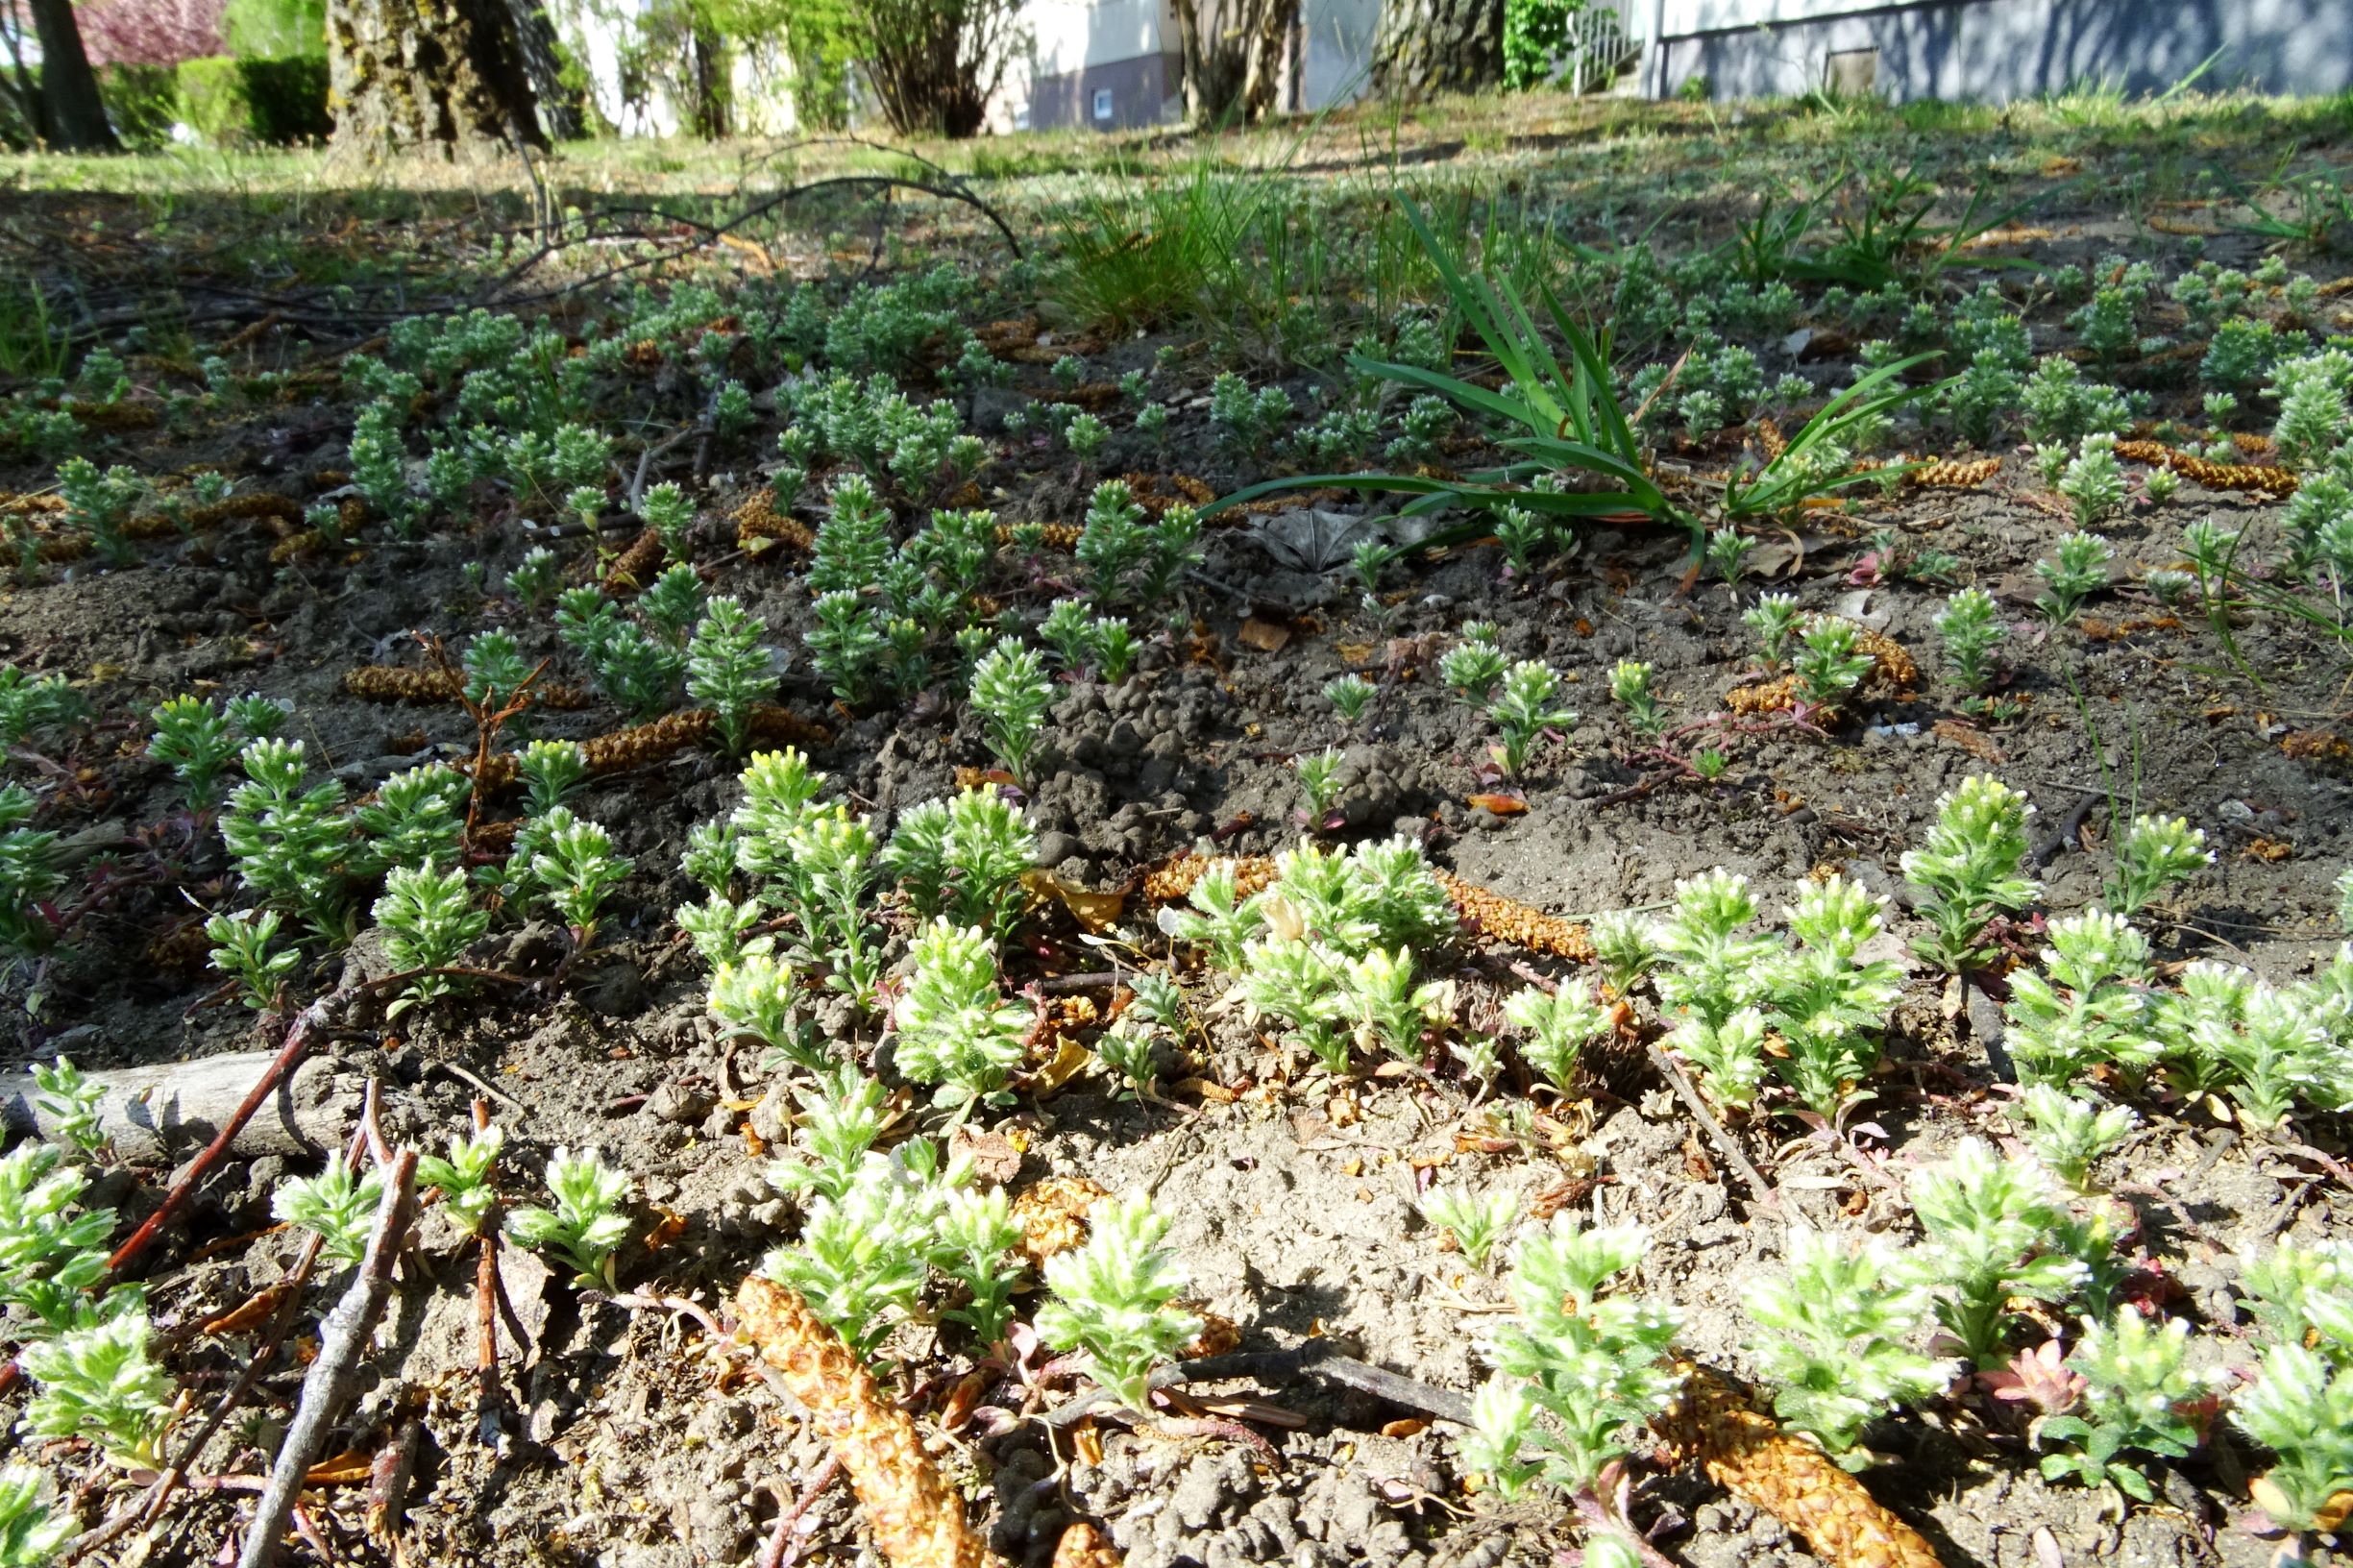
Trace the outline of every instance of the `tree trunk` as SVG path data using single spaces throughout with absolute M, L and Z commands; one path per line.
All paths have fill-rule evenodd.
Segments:
M 1275 107 L 1287 37 L 1299 15 L 1300 0 L 1176 0 L 1183 94 L 1188 122 L 1197 126 L 1216 123 L 1234 114 L 1245 122 L 1257 120 Z
M 544 147 L 533 93 L 512 13 L 502 0 L 329 0 L 327 25 L 331 61 L 331 97 L 336 123 L 331 146 L 375 158 L 398 152 L 430 148 L 453 159 L 480 158 L 527 146 Z
M 544 6 L 537 0 L 505 0 L 514 26 L 519 52 L 536 101 L 538 123 L 551 141 L 578 139 L 587 134 L 587 123 L 580 93 L 563 81 L 561 57 L 556 31 Z
M 1372 89 L 1391 98 L 1419 99 L 1440 91 L 1469 91 L 1490 86 L 1502 80 L 1505 0 L 1385 0 L 1373 55 Z
M 101 101 L 97 80 L 86 53 L 70 0 L 29 0 L 41 53 L 40 135 L 52 150 L 111 153 L 120 149 Z
M 731 115 L 731 72 L 723 40 L 706 29 L 698 26 L 691 36 L 690 74 L 692 86 L 691 132 L 704 140 L 719 140 L 728 136 Z

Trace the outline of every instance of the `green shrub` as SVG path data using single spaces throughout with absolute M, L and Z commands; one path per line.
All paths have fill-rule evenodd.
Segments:
M 233 59 L 214 57 L 184 61 L 178 68 L 180 116 L 208 142 L 290 144 L 324 138 L 332 129 L 328 108 L 329 73 L 324 53 L 274 58 Z
M 220 143 L 245 139 L 250 135 L 251 112 L 237 61 L 225 57 L 208 57 L 183 61 L 177 69 L 180 118 L 208 142 Z
M 252 134 L 257 140 L 273 144 L 293 144 L 325 139 L 333 129 L 329 108 L 329 62 L 323 50 L 281 57 L 241 59 L 238 63 L 250 110 Z
M 1506 0 L 1504 44 L 1506 86 L 1513 90 L 1525 90 L 1541 85 L 1552 77 L 1555 61 L 1568 43 L 1570 17 L 1583 8 L 1583 0 Z
M 111 64 L 100 73 L 101 97 L 110 118 L 126 145 L 142 150 L 160 146 L 169 139 L 172 125 L 179 116 L 179 91 L 173 65 Z

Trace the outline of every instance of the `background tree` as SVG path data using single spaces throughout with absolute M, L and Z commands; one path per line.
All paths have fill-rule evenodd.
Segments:
M 436 149 L 449 158 L 470 158 L 546 143 L 512 12 L 504 0 L 330 0 L 327 15 L 331 94 L 337 119 L 331 146 L 372 157 L 417 149 Z
M 1493 86 L 1502 79 L 1504 66 L 1505 0 L 1385 0 L 1373 51 L 1372 85 L 1375 93 L 1412 101 L 1441 91 L 1470 91 Z
M 97 79 L 86 55 L 71 0 L 9 0 L 0 27 L 12 58 L 11 96 L 27 134 L 52 150 L 111 152 L 120 150 L 100 96 Z M 28 20 L 42 62 L 37 72 L 30 63 L 24 45 Z
M 1252 122 L 1275 107 L 1287 41 L 1299 17 L 1300 0 L 1175 0 L 1173 7 L 1179 33 L 1182 90 L 1189 123 L 1202 126 L 1235 117 Z M 1392 0 L 1384 11 L 1393 10 L 1400 0 Z
M 970 136 L 985 123 L 988 103 L 1000 82 L 1020 36 L 1016 20 L 1018 0 L 847 0 L 847 43 L 850 52 L 864 64 L 871 89 L 893 130 L 902 135 Z

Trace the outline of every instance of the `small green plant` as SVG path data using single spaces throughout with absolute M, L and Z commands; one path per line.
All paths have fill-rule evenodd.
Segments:
M 895 1007 L 897 1035 L 895 1060 L 901 1072 L 913 1082 L 938 1085 L 934 1103 L 960 1110 L 1000 1095 L 1007 1076 L 1022 1060 L 1032 1020 L 1032 1010 L 1001 1000 L 995 958 L 986 936 L 977 928 L 958 928 L 944 919 L 934 921 L 915 942 L 912 952 L 913 970 Z
M 1560 682 L 1555 672 L 1539 661 L 1524 660 L 1513 664 L 1502 679 L 1499 691 L 1488 706 L 1488 715 L 1503 736 L 1494 752 L 1505 773 L 1517 778 L 1522 773 L 1532 747 L 1547 728 L 1566 729 L 1578 721 L 1575 712 L 1555 705 Z
M 370 870 L 422 864 L 438 868 L 454 866 L 460 856 L 463 831 L 463 807 L 469 788 L 463 774 L 444 764 L 435 763 L 396 772 L 383 782 L 374 802 L 361 804 L 352 815 L 352 821 L 369 835 L 368 852 L 361 864 Z
M 493 1123 L 472 1129 L 466 1137 L 450 1139 L 448 1158 L 427 1155 L 419 1158 L 416 1179 L 420 1188 L 436 1192 L 463 1234 L 478 1234 L 499 1201 L 490 1176 L 504 1144 L 504 1131 Z
M 258 1013 L 274 1009 L 280 990 L 301 967 L 301 953 L 292 947 L 272 951 L 282 924 L 278 911 L 265 909 L 215 914 L 207 919 L 205 936 L 214 944 L 208 955 L 211 967 L 236 983 L 246 1005 Z
M 2154 1063 L 2161 1047 L 2148 1026 L 2149 1002 L 2141 988 L 2147 975 L 2149 949 L 2146 940 L 2121 917 L 2095 910 L 2050 921 L 2046 932 L 2049 944 L 2044 953 L 2045 975 L 2022 968 L 2011 974 L 2006 1043 L 2023 1081 L 2066 1088 L 2084 1073 L 2104 1063 L 2116 1065 L 2136 1082 Z
M 1767 594 L 1742 615 L 1742 622 L 1758 636 L 1763 666 L 1768 673 L 1779 670 L 1786 656 L 1789 644 L 1804 623 L 1804 616 L 1793 595 Z
M 1903 1342 L 1929 1304 L 1926 1287 L 1902 1276 L 1892 1250 L 1873 1238 L 1852 1244 L 1816 1231 L 1792 1229 L 1785 1270 L 1751 1284 L 1743 1292 L 1743 1306 L 1761 1332 L 1749 1344 L 1762 1382 L 1772 1389 L 1775 1410 L 1785 1424 L 1813 1437 L 1838 1461 L 1852 1469 L 1863 1457 L 1854 1450 L 1867 1427 L 1896 1409 L 1935 1397 L 1949 1381 L 1951 1366 L 1925 1356 Z
M 1468 637 L 1441 656 L 1438 667 L 1441 678 L 1448 688 L 1475 706 L 1483 706 L 1489 699 L 1509 667 L 1509 659 L 1489 641 Z
M 1994 653 L 2007 633 L 1994 598 L 1979 588 L 1967 588 L 1954 593 L 1933 623 L 1949 663 L 1965 691 L 1983 692 L 1995 674 Z
M 1981 1368 L 2002 1360 L 2012 1317 L 2009 1302 L 2022 1297 L 2059 1302 L 2071 1295 L 2084 1277 L 2085 1264 L 2056 1249 L 2064 1216 L 2041 1166 L 2030 1160 L 2003 1159 L 1980 1139 L 1966 1139 L 1943 1164 L 1923 1168 L 1911 1178 L 1907 1190 L 1925 1237 L 1914 1254 L 1919 1278 L 1935 1291 L 1935 1312 L 1961 1353 Z
M 1162 1244 L 1169 1224 L 1140 1192 L 1098 1203 L 1086 1245 L 1049 1258 L 1043 1269 L 1052 1299 L 1037 1311 L 1037 1328 L 1042 1339 L 1058 1350 L 1085 1352 L 1088 1375 L 1124 1409 L 1142 1415 L 1150 1413 L 1150 1379 L 1154 1368 L 1191 1342 L 1201 1330 L 1201 1320 L 1172 1305 L 1187 1282 L 1173 1250 Z
M 536 611 L 553 600 L 561 583 L 561 567 L 553 551 L 546 546 L 536 546 L 526 553 L 505 578 L 506 591 L 527 608 Z
M 831 1064 L 810 1035 L 793 1025 L 793 1011 L 800 992 L 794 970 L 765 949 L 746 945 L 738 957 L 717 964 L 707 990 L 706 1004 L 713 1017 L 736 1030 L 763 1041 L 779 1059 L 822 1073 Z
M 1481 1195 L 1464 1189 L 1436 1188 L 1419 1203 L 1424 1219 L 1449 1233 L 1462 1254 L 1474 1266 L 1483 1267 L 1491 1251 L 1518 1224 L 1524 1211 L 1516 1194 L 1493 1188 Z
M 982 720 L 989 748 L 1022 785 L 1034 783 L 1030 767 L 1053 696 L 1038 651 L 1010 637 L 1000 639 L 973 667 L 970 701 Z
M 371 911 L 381 931 L 385 954 L 401 970 L 427 970 L 409 983 L 387 1010 L 388 1017 L 452 993 L 456 979 L 439 971 L 456 964 L 465 951 L 489 927 L 490 912 L 473 909 L 468 876 L 459 867 L 437 871 L 430 865 L 394 869 L 386 874 L 384 892 Z
M 1013 1293 L 1023 1273 L 1012 1251 L 1023 1237 L 1022 1227 L 1011 1217 L 1007 1195 L 1001 1187 L 981 1194 L 962 1189 L 949 1192 L 938 1225 L 934 1263 L 960 1288 L 963 1304 L 947 1309 L 944 1316 L 968 1325 L 980 1344 L 991 1345 L 999 1341 L 1014 1313 Z
M 968 1178 L 968 1166 L 941 1167 L 938 1144 L 918 1137 L 898 1144 L 889 1156 L 863 1153 L 817 1185 L 797 1243 L 768 1253 L 761 1271 L 803 1294 L 819 1316 L 838 1330 L 862 1356 L 870 1358 L 900 1318 L 912 1311 L 930 1278 L 952 1191 Z M 792 1168 L 779 1164 L 772 1176 Z
M 2061 537 L 2056 544 L 2053 557 L 2036 561 L 2034 570 L 2047 585 L 2047 590 L 2037 600 L 2037 610 L 2055 625 L 2069 625 L 2089 598 L 2107 589 L 2114 550 L 2104 538 L 2079 530 Z
M 2213 853 L 2205 848 L 2205 835 L 2179 817 L 2138 816 L 2117 845 L 2116 875 L 2107 892 L 2119 914 L 2129 917 L 2146 906 L 2160 892 L 2186 881 L 2213 864 Z
M 2076 454 L 2069 461 L 2053 488 L 2071 503 L 2077 527 L 2088 530 L 2116 514 L 2123 505 L 2127 489 L 2115 453 L 2115 436 L 2101 434 L 2085 436 Z
M 1452 1015 L 1453 987 L 1445 982 L 1417 983 L 1415 956 L 1409 946 L 1390 950 L 1375 946 L 1347 963 L 1341 976 L 1341 1008 L 1343 1018 L 1354 1025 L 1358 1046 L 1368 1053 L 1377 1052 L 1414 1062 L 1423 1058 L 1423 1036 L 1434 1027 L 1443 1027 Z
M 1587 1491 L 1623 1450 L 1619 1431 L 1662 1411 L 1680 1383 L 1663 1360 L 1680 1322 L 1674 1311 L 1621 1293 L 1603 1294 L 1611 1281 L 1639 1262 L 1649 1248 L 1649 1232 L 1638 1224 L 1583 1229 L 1564 1211 L 1546 1229 L 1521 1238 L 1507 1284 L 1515 1314 L 1494 1334 L 1489 1352 L 1498 1372 L 1474 1400 L 1474 1431 L 1463 1444 L 1466 1463 L 1489 1476 L 1506 1498 L 1515 1496 L 1539 1479 L 1573 1492 Z
M 24 1426 L 37 1436 L 87 1439 L 111 1463 L 126 1469 L 160 1469 L 161 1442 L 171 1419 L 175 1390 L 172 1379 L 149 1353 L 153 1329 L 143 1309 L 126 1311 L 24 1349 L 19 1360 L 36 1386 Z
M 58 470 L 58 492 L 65 504 L 68 527 L 86 537 L 100 557 L 111 566 L 127 566 L 136 561 L 136 552 L 122 527 L 145 488 L 133 469 L 118 464 L 102 472 L 84 456 L 69 457 Z
M 600 823 L 575 819 L 546 832 L 528 869 L 546 902 L 566 919 L 576 952 L 589 949 L 604 901 L 634 868 L 631 858 L 616 854 L 610 833 Z
M 1343 674 L 1327 683 L 1322 693 L 1332 704 L 1345 725 L 1354 726 L 1361 723 L 1378 689 L 1373 683 L 1353 673 Z
M 2022 873 L 2027 850 L 2026 822 L 2033 810 L 2022 795 L 1988 775 L 1972 775 L 1939 802 L 1939 817 L 1919 849 L 1904 853 L 1900 863 L 1904 877 L 1922 895 L 1915 908 L 1932 928 L 1932 937 L 1914 945 L 1919 955 L 1955 973 L 1977 966 L 1990 957 L 1978 943 L 1996 916 L 2024 910 L 2040 893 L 2039 885 Z
M 1766 1018 L 1787 1048 L 1775 1065 L 1809 1111 L 1831 1122 L 1856 1098 L 1856 1086 L 1868 1076 L 1879 1058 L 1876 1037 L 1900 991 L 1901 968 L 1890 960 L 1865 960 L 1860 954 L 1880 933 L 1883 918 L 1879 901 L 1860 886 L 1839 875 L 1805 885 L 1785 914 L 1795 948 L 1777 957 L 1763 974 Z
M 862 1009 L 871 1004 L 880 976 L 882 948 L 872 932 L 865 902 L 876 873 L 879 846 L 865 820 L 837 805 L 810 813 L 787 831 L 784 898 L 797 919 L 801 937 L 792 955 L 809 968 L 822 967 L 828 986 L 848 995 Z
M 103 1152 L 109 1139 L 101 1127 L 101 1110 L 107 1094 L 106 1085 L 89 1079 L 67 1059 L 61 1056 L 52 1064 L 33 1063 L 30 1071 L 36 1085 L 36 1108 L 51 1120 L 56 1132 L 86 1157 Z
M 1859 649 L 1860 633 L 1850 622 L 1817 617 L 1805 626 L 1791 663 L 1801 699 L 1811 708 L 1835 710 L 1855 693 L 1875 666 L 1874 656 Z
M 515 757 L 516 771 L 526 785 L 527 815 L 535 817 L 553 811 L 588 773 L 586 750 L 576 741 L 531 740 Z
M 1709 535 L 1706 551 L 1707 565 L 1727 585 L 1736 585 L 1745 571 L 1748 556 L 1756 547 L 1755 539 L 1730 527 L 1720 527 Z
M 218 779 L 239 747 L 226 717 L 208 700 L 188 694 L 169 698 L 151 713 L 155 732 L 149 744 L 149 755 L 169 767 L 182 785 L 184 802 L 191 814 L 210 810 L 219 798 Z
M 323 1255 L 343 1265 L 356 1264 L 363 1258 L 382 1194 L 381 1178 L 373 1171 L 360 1176 L 337 1154 L 331 1154 L 323 1170 L 316 1177 L 282 1179 L 272 1195 L 272 1213 L 282 1222 L 309 1231 L 321 1238 Z
M 0 1299 L 17 1314 L 10 1329 L 22 1338 L 45 1338 L 86 1325 L 138 1299 L 137 1290 L 119 1290 L 98 1299 L 91 1294 L 108 1274 L 108 1240 L 118 1217 L 113 1210 L 82 1205 L 88 1179 L 83 1169 L 65 1164 L 57 1146 L 27 1140 L 0 1160 Z
M 1344 788 L 1337 775 L 1343 759 L 1337 747 L 1327 747 L 1322 752 L 1299 752 L 1292 761 L 1307 800 L 1306 817 L 1311 826 L 1320 828 L 1332 820 Z
M 630 1191 L 627 1176 L 605 1165 L 597 1152 L 589 1149 L 576 1156 L 559 1144 L 550 1158 L 545 1179 L 555 1205 L 551 1208 L 527 1207 L 512 1210 L 505 1218 L 506 1234 L 520 1245 L 550 1251 L 575 1271 L 574 1283 L 581 1287 L 611 1289 L 615 1286 L 612 1254 L 630 1234 L 630 1222 L 624 1209 Z
M 1562 1091 L 1569 1090 L 1581 1049 L 1605 1034 L 1611 1026 L 1610 1014 L 1599 1004 L 1586 984 L 1566 982 L 1551 992 L 1535 987 L 1525 988 L 1507 998 L 1504 1011 L 1507 1021 L 1527 1034 L 1518 1046 L 1522 1059 Z
M 1036 866 L 1037 837 L 1020 810 L 994 791 L 975 788 L 961 791 L 950 800 L 925 801 L 903 814 L 880 861 L 896 879 L 910 910 L 923 921 L 944 917 L 957 927 L 975 926 L 1000 942 L 1010 935 L 1027 897 L 1020 879 Z
M 2071 1096 L 2052 1085 L 2037 1083 L 2025 1088 L 2018 1106 L 2026 1121 L 2026 1140 L 2056 1178 L 2075 1192 L 2091 1191 L 2091 1167 L 2099 1159 L 2125 1143 L 2141 1120 L 2129 1108 Z
M 695 521 L 695 506 L 681 487 L 673 481 L 664 481 L 647 488 L 638 508 L 646 524 L 654 529 L 663 542 L 665 554 L 674 562 L 686 563 L 691 557 L 688 536 Z
M 69 1514 L 54 1515 L 40 1500 L 43 1479 L 42 1472 L 28 1466 L 12 1465 L 0 1469 L 0 1568 L 41 1568 L 75 1532 L 75 1519 Z
M 2190 1323 L 2175 1317 L 2154 1327 L 2129 1304 L 2109 1323 L 2086 1318 L 2085 1333 L 2066 1364 L 2085 1381 L 2079 1409 L 2046 1416 L 2039 1425 L 2038 1443 L 2068 1442 L 2072 1446 L 2042 1456 L 2041 1469 L 2046 1479 L 2074 1479 L 2088 1485 L 2111 1484 L 2139 1502 L 2152 1502 L 2155 1491 L 2144 1471 L 2126 1456 L 2142 1453 L 2173 1459 L 2187 1456 L 2198 1442 L 2199 1429 L 2189 1409 L 2215 1390 L 2212 1381 L 2187 1367 Z
M 1610 693 L 1612 699 L 1626 709 L 1629 725 L 1646 741 L 1655 744 L 1666 729 L 1670 721 L 1660 706 L 1653 683 L 1653 666 L 1646 662 L 1626 659 L 1617 662 L 1610 672 Z
M 220 821 L 223 842 L 245 885 L 270 903 L 304 919 L 315 934 L 333 947 L 349 943 L 353 927 L 343 865 L 350 849 L 350 828 L 341 813 L 342 787 L 331 780 L 305 789 L 307 771 L 304 742 L 262 738 L 246 745 L 239 757 L 248 781 L 232 792 Z
M 747 612 L 737 599 L 722 596 L 709 600 L 686 651 L 685 687 L 696 701 L 713 710 L 723 746 L 729 755 L 742 755 L 748 747 L 755 707 L 773 688 L 771 651 L 759 642 L 766 630 L 765 621 Z
M 2279 1525 L 2297 1531 L 2331 1531 L 2342 1522 L 2341 1494 L 2353 1488 L 2353 1367 L 2342 1366 L 2296 1340 L 2267 1345 L 2258 1360 L 2253 1385 L 2238 1394 L 2230 1406 L 2230 1421 L 2243 1435 L 2271 1452 L 2276 1462 L 2249 1488 L 2258 1506 Z
M 669 647 L 677 648 L 702 614 L 708 598 L 699 575 L 692 566 L 680 562 L 666 569 L 637 597 L 636 611 Z

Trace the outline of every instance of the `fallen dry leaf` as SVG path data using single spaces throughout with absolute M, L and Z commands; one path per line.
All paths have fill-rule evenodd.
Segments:
M 1021 885 L 1040 902 L 1059 902 L 1085 932 L 1098 933 L 1109 929 L 1116 923 L 1122 914 L 1126 895 L 1124 891 L 1098 892 L 1071 886 L 1047 870 L 1033 870 L 1022 874 Z
M 1472 807 L 1485 810 L 1492 815 L 1500 817 L 1516 815 L 1526 812 L 1529 808 L 1525 800 L 1513 796 L 1480 792 L 1466 796 L 1466 803 Z
M 1291 636 L 1290 627 L 1282 624 L 1253 616 L 1241 624 L 1236 634 L 1237 641 L 1255 650 L 1270 653 L 1278 651 L 1287 644 Z

